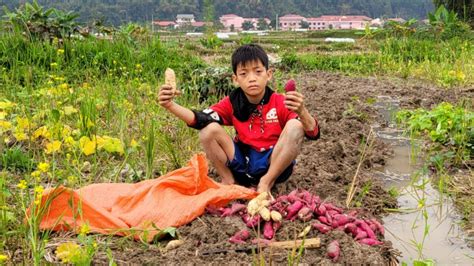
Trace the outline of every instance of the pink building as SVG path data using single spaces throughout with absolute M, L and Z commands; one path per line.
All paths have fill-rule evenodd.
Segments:
M 280 17 L 279 18 L 279 29 L 284 31 L 289 30 L 300 29 L 301 27 L 301 21 L 306 21 L 306 18 L 302 16 L 294 14 L 287 14 L 287 15 Z
M 176 23 L 177 22 L 171 21 L 160 21 L 156 20 L 152 22 L 154 26 L 155 25 L 161 27 L 175 27 Z
M 365 29 L 366 25 L 370 25 L 372 19 L 366 16 L 323 16 L 316 18 L 309 18 L 307 22 L 310 22 L 310 29 L 314 30 L 335 29 Z
M 257 28 L 259 18 L 244 18 L 234 14 L 228 14 L 221 16 L 219 19 L 222 24 L 227 31 L 232 31 L 232 27 L 234 31 L 239 31 L 243 30 L 243 25 L 246 21 L 250 21 L 253 24 L 254 28 Z M 264 18 L 265 22 L 269 25 L 270 24 L 270 20 L 268 18 Z
M 227 31 L 231 31 L 232 28 L 234 28 L 234 31 L 241 31 L 242 29 L 242 24 L 243 24 L 245 20 L 244 18 L 234 14 L 228 14 L 221 16 L 219 19 L 220 21 L 224 26 Z
M 307 22 L 309 26 L 308 30 L 316 30 L 339 29 L 364 29 L 366 25 L 371 23 L 372 19 L 368 17 L 364 16 L 326 16 L 326 15 L 314 18 L 306 18 L 298 15 L 290 14 L 279 18 L 279 26 L 280 30 L 289 30 L 300 29 L 302 28 L 301 21 Z

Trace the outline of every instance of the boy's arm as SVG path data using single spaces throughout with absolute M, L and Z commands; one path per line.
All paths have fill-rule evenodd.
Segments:
M 317 123 L 316 121 L 311 115 L 308 110 L 304 107 L 303 107 L 301 111 L 298 115 L 305 131 L 313 131 L 317 127 Z
M 191 125 L 195 122 L 195 116 L 194 112 L 189 109 L 178 104 L 173 101 L 175 94 L 171 86 L 167 85 L 163 85 L 160 89 L 158 96 L 158 100 L 160 105 L 166 109 L 177 117 L 185 122 L 186 124 Z
M 165 107 L 168 111 L 172 113 L 177 117 L 182 120 L 188 125 L 193 125 L 195 122 L 195 115 L 193 111 L 174 102 L 173 102 L 167 107 Z
M 294 111 L 297 115 L 302 123 L 306 136 L 312 139 L 317 139 L 319 136 L 319 127 L 317 122 L 315 118 L 311 116 L 311 115 L 304 105 L 304 96 L 300 93 L 296 91 L 290 91 L 285 94 L 285 98 L 284 102 L 287 109 Z

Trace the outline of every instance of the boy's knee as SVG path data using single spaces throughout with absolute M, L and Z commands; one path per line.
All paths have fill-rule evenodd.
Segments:
M 215 122 L 208 124 L 206 127 L 202 128 L 199 132 L 199 138 L 201 142 L 204 142 L 209 140 L 210 139 L 215 139 L 216 137 L 223 129 L 221 125 Z
M 304 137 L 304 128 L 302 123 L 301 122 L 301 121 L 295 119 L 291 119 L 293 120 L 288 121 L 285 126 L 285 130 L 290 138 L 296 141 L 302 141 Z

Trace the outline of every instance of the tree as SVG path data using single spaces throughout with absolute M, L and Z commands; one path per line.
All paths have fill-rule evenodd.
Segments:
M 213 32 L 214 30 L 213 25 L 215 13 L 214 5 L 212 0 L 204 0 L 204 19 L 206 23 L 206 32 Z
M 306 29 L 308 29 L 310 25 L 309 24 L 307 21 L 303 20 L 299 23 L 301 24 L 301 28 Z
M 254 25 L 251 21 L 247 20 L 242 24 L 243 31 L 244 30 L 250 30 L 254 28 Z
M 260 18 L 258 21 L 257 25 L 257 29 L 260 30 L 266 30 L 270 27 L 269 26 L 265 20 L 264 18 Z
M 235 31 L 235 27 L 234 24 L 231 24 L 230 27 L 230 31 L 233 32 Z
M 442 5 L 444 5 L 448 10 L 453 11 L 458 14 L 458 18 L 467 22 L 471 22 L 472 26 L 474 22 L 474 1 L 472 0 L 434 0 L 434 4 L 438 7 Z

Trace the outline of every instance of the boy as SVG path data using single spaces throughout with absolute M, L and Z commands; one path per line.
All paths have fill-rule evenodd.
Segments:
M 232 55 L 233 81 L 238 87 L 218 103 L 202 111 L 191 110 L 179 105 L 172 101 L 175 96 L 171 86 L 163 85 L 160 90 L 158 97 L 160 105 L 192 127 L 200 130 L 199 136 L 201 144 L 208 158 L 214 165 L 224 184 L 232 184 L 236 183 L 246 186 L 257 185 L 258 192 L 269 192 L 274 184 L 286 181 L 292 173 L 294 162 L 301 149 L 303 138 L 319 139 L 319 127 L 316 120 L 311 116 L 305 107 L 303 95 L 296 91 L 287 92 L 284 96 L 271 90 L 266 84 L 272 79 L 272 71 L 269 67 L 267 54 L 259 45 L 251 44 L 239 47 Z M 236 131 L 234 141 L 224 130 L 223 125 L 233 125 Z

